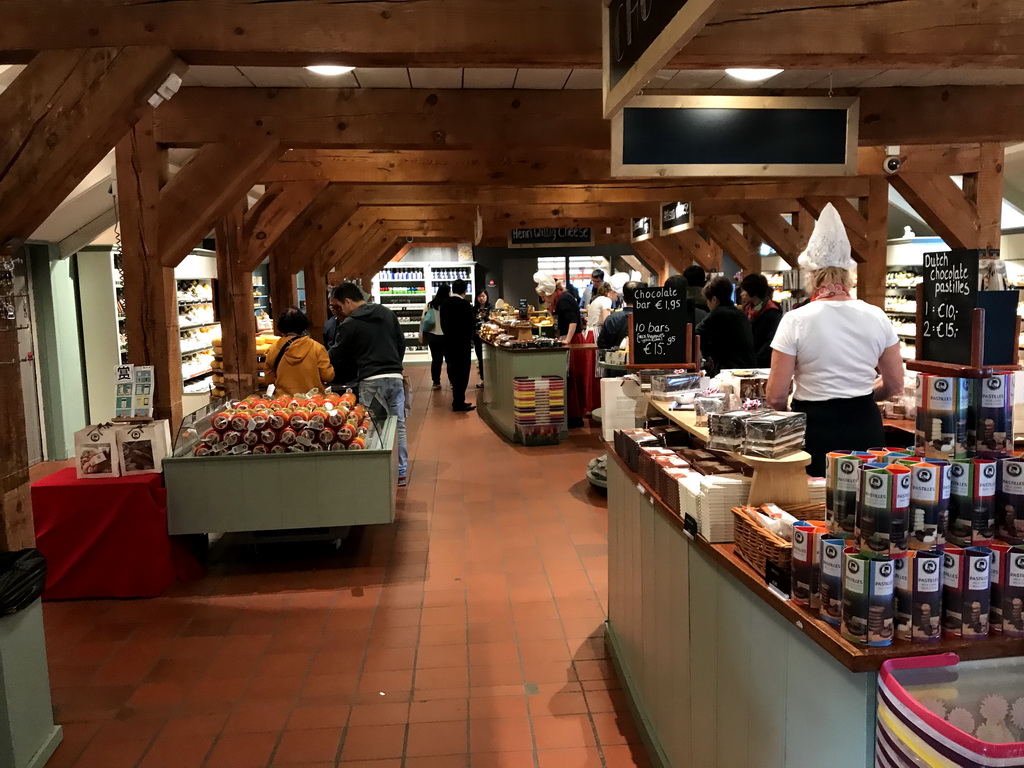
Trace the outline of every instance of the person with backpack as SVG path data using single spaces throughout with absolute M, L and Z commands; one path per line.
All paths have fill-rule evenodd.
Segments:
M 267 385 L 274 384 L 276 392 L 289 395 L 304 394 L 316 389 L 323 390 L 326 384 L 333 381 L 335 375 L 326 348 L 308 335 L 309 321 L 305 314 L 293 307 L 285 310 L 278 319 L 278 331 L 281 337 L 270 349 L 266 357 L 267 363 L 264 380 Z
M 421 321 L 421 342 L 427 346 L 430 352 L 431 361 L 432 390 L 441 390 L 441 377 L 442 367 L 445 361 L 444 352 L 444 337 L 440 315 L 440 309 L 443 303 L 450 297 L 451 292 L 449 284 L 442 284 L 437 290 L 433 298 L 424 311 Z

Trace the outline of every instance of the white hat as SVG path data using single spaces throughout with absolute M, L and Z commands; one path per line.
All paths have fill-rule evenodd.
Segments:
M 828 203 L 823 209 L 816 223 L 806 249 L 800 256 L 798 262 L 802 268 L 814 271 L 831 267 L 852 271 L 857 267 L 851 256 L 851 246 L 845 227 L 838 212 L 832 204 Z
M 533 277 L 537 287 L 537 291 L 540 295 L 547 296 L 554 295 L 556 288 L 556 281 L 552 276 L 542 272 L 536 272 Z
M 615 292 L 620 295 L 623 292 L 624 286 L 630 279 L 630 274 L 623 272 L 619 272 L 610 276 L 607 281 Z

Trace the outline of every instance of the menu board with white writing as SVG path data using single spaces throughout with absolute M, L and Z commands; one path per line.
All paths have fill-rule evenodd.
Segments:
M 922 349 L 918 350 L 918 360 L 965 365 L 971 364 L 972 312 L 978 305 L 979 251 L 971 249 L 955 249 L 948 251 L 924 254 L 924 305 L 922 315 Z
M 686 326 L 689 321 L 685 296 L 677 288 L 655 287 L 637 289 L 635 296 L 635 306 L 633 314 L 630 364 L 656 367 L 689 363 L 686 346 Z

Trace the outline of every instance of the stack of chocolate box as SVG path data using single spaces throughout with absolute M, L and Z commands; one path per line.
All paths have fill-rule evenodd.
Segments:
M 707 449 L 736 452 L 741 451 L 743 444 L 745 432 L 745 423 L 760 412 L 739 410 L 722 413 L 711 413 L 708 417 L 709 438 L 707 444 Z
M 628 429 L 615 431 L 614 442 L 616 453 L 624 460 L 632 472 L 639 472 L 640 448 L 645 447 L 658 447 L 658 439 L 645 429 Z
M 805 413 L 769 411 L 758 413 L 744 422 L 744 428 L 742 451 L 745 455 L 774 459 L 781 458 L 804 449 L 804 444 L 807 418 Z

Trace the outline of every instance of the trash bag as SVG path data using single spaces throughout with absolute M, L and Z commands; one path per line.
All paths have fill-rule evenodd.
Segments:
M 12 615 L 26 608 L 43 594 L 46 578 L 46 559 L 37 549 L 25 549 L 15 552 L 0 552 L 0 616 Z

